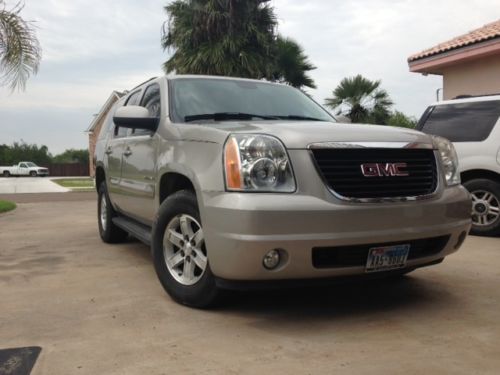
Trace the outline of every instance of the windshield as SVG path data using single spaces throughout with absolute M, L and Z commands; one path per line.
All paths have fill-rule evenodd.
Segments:
M 325 110 L 302 92 L 289 86 L 272 84 L 261 82 L 224 79 L 178 78 L 170 81 L 170 109 L 173 122 L 203 121 L 212 120 L 220 121 L 227 120 L 249 120 L 254 118 L 258 120 L 276 120 L 280 119 L 297 120 L 310 120 L 334 122 L 334 118 Z
M 26 162 L 25 164 L 29 167 L 37 167 L 37 165 L 32 162 Z

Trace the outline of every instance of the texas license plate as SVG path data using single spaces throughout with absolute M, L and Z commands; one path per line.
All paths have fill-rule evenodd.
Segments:
M 399 245 L 370 248 L 369 251 L 366 266 L 366 272 L 374 272 L 391 270 L 405 267 L 410 248 L 410 244 Z

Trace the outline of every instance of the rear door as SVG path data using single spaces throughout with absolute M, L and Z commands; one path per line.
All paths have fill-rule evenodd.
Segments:
M 121 184 L 122 170 L 122 163 L 126 138 L 130 135 L 131 130 L 113 125 L 113 132 L 107 143 L 105 150 L 105 162 L 107 173 L 107 183 L 109 195 L 113 203 L 118 210 L 122 210 L 124 199 L 124 192 Z M 133 93 L 125 100 L 125 105 L 136 105 L 140 99 L 141 91 L 139 90 Z M 112 117 L 116 109 L 115 107 L 108 121 L 112 121 Z
M 156 134 L 147 130 L 133 129 L 126 140 L 125 145 L 122 168 L 121 188 L 126 195 L 126 199 L 123 203 L 122 210 L 131 217 L 146 224 L 152 224 L 154 213 L 154 203 L 156 183 L 155 179 L 156 173 L 157 150 L 159 142 L 158 138 Z M 161 98 L 160 87 L 156 82 L 146 87 L 143 97 L 139 104 L 148 109 L 151 117 L 161 117 Z

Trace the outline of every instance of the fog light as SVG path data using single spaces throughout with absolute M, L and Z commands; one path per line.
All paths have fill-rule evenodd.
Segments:
M 270 270 L 274 269 L 279 265 L 280 261 L 280 253 L 278 250 L 274 249 L 265 254 L 265 255 L 263 259 L 263 264 L 266 269 Z

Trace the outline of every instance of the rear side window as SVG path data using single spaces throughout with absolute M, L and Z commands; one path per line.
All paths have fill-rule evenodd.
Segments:
M 440 105 L 434 107 L 430 107 L 424 114 L 419 122 L 418 129 L 426 133 L 444 137 L 454 142 L 479 142 L 487 139 L 500 116 L 500 101 L 484 101 L 486 102 L 463 103 Z

